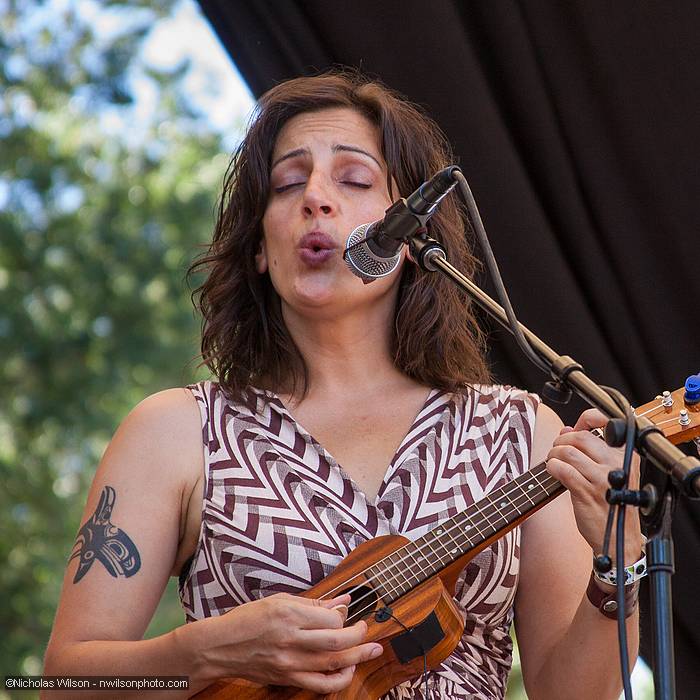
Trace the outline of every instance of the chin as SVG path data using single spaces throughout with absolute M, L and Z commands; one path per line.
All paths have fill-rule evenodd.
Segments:
M 321 308 L 330 305 L 339 300 L 346 295 L 342 293 L 342 287 L 338 284 L 337 280 L 316 278 L 300 280 L 295 286 L 292 293 L 293 303 L 292 305 L 296 305 L 309 308 Z

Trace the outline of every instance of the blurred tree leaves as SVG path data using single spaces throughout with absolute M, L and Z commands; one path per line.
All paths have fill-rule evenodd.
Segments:
M 127 411 L 149 393 L 206 376 L 196 369 L 199 328 L 184 281 L 184 271 L 211 235 L 215 199 L 228 161 L 219 137 L 189 105 L 180 84 L 188 64 L 167 72 L 142 64 L 138 49 L 153 24 L 171 12 L 174 1 L 84 2 L 0 1 L 0 382 L 0 674 L 39 672 L 61 586 L 62 573 L 79 525 L 89 483 L 107 442 Z M 156 104 L 147 117 L 137 114 L 131 86 L 135 79 L 148 82 Z M 167 604 L 153 625 L 159 631 L 181 620 Z M 96 24 L 110 29 L 96 32 Z

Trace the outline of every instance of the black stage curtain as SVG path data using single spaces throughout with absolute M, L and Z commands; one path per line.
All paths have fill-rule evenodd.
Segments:
M 256 96 L 282 79 L 342 64 L 360 67 L 424 106 L 445 130 L 473 190 L 519 318 L 558 351 L 575 357 L 595 380 L 621 389 L 635 404 L 644 403 L 664 389 L 675 389 L 700 369 L 697 307 L 700 297 L 700 140 L 693 141 L 700 113 L 700 4 L 693 0 L 657 2 L 586 0 L 481 0 L 400 0 L 284 0 L 199 0 L 205 12 Z M 687 502 L 678 507 L 675 523 L 677 574 L 674 578 L 677 675 L 680 698 L 700 698 L 700 616 L 694 603 L 694 575 L 700 572 L 700 508 Z M 494 329 L 492 361 L 498 380 L 540 390 L 543 376 L 530 366 L 504 332 Z M 573 421 L 583 404 L 575 401 L 559 413 Z M 642 648 L 649 659 L 649 631 L 645 629 Z

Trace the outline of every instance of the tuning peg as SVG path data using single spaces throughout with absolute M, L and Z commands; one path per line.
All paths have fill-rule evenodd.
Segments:
M 692 405 L 700 403 L 700 374 L 692 375 L 687 378 L 685 384 L 684 402 L 688 405 Z

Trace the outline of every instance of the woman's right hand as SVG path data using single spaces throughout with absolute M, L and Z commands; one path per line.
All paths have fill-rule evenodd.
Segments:
M 309 599 L 287 594 L 276 594 L 241 606 L 219 617 L 202 620 L 206 652 L 199 646 L 209 671 L 213 671 L 217 677 L 232 676 L 243 678 L 264 685 L 294 686 L 322 694 L 336 692 L 350 685 L 356 665 L 380 655 L 384 651 L 379 643 L 363 643 L 367 633 L 367 625 L 363 620 L 344 628 L 351 596 L 347 595 L 328 600 Z

